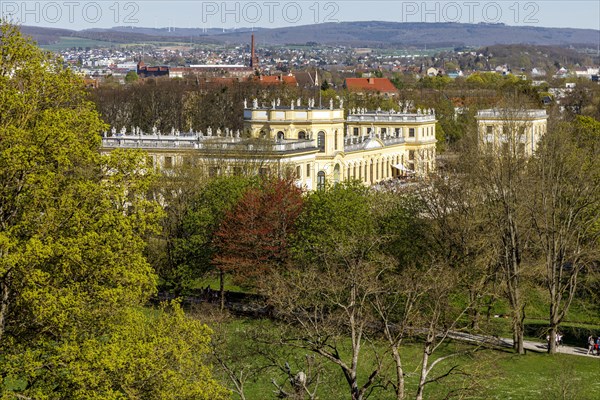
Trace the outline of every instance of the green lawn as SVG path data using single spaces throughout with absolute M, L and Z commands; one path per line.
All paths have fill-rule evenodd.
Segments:
M 426 387 L 425 399 L 444 399 L 450 393 L 464 389 L 462 398 L 475 399 L 567 399 L 593 400 L 600 397 L 600 359 L 584 357 L 530 353 L 524 356 L 518 356 L 509 351 L 481 350 L 472 355 L 452 358 L 441 363 L 434 376 L 441 374 L 454 365 L 458 365 L 457 374 Z M 255 376 L 246 382 L 245 396 L 249 400 L 275 399 L 273 379 L 280 383 L 286 383 L 286 376 L 275 368 L 262 368 L 268 363 L 265 354 L 269 354 L 282 364 L 288 362 L 294 372 L 307 370 L 306 356 L 311 354 L 303 350 L 294 350 L 264 345 L 260 342 L 265 332 L 276 337 L 281 328 L 272 322 L 242 319 L 232 319 L 224 325 L 224 334 L 219 338 L 226 338 L 226 347 L 231 356 L 230 362 L 239 371 Z M 349 399 L 347 384 L 339 368 L 325 362 L 322 367 L 318 389 L 319 399 Z M 414 398 L 419 375 L 421 348 L 419 343 L 409 343 L 402 350 L 402 354 L 406 376 L 407 399 Z M 369 346 L 365 344 L 365 356 L 358 375 L 364 380 L 372 367 L 374 359 L 369 353 Z M 392 391 L 379 388 L 372 393 L 371 399 L 393 399 Z M 461 343 L 448 343 L 434 358 L 466 347 Z M 231 387 L 230 383 L 215 365 L 215 372 L 226 386 Z M 392 366 L 388 363 L 384 373 L 390 377 L 393 373 Z M 381 350 L 382 343 L 375 345 Z

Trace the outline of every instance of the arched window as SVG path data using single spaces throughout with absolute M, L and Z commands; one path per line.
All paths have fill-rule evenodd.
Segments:
M 325 132 L 321 131 L 319 133 L 318 131 L 317 142 L 317 146 L 319 150 L 319 151 L 324 152 L 325 150 Z
M 325 178 L 325 172 L 323 171 L 319 171 L 317 175 L 317 190 L 324 190 L 326 181 Z
M 341 172 L 340 169 L 340 165 L 338 164 L 336 164 L 334 168 L 333 179 L 334 179 L 334 183 L 339 183 L 340 179 Z
M 307 139 L 306 138 L 306 132 L 304 131 L 300 131 L 298 134 L 298 139 L 303 140 Z
M 277 134 L 277 140 L 281 140 L 285 139 L 285 135 L 283 131 L 279 131 Z

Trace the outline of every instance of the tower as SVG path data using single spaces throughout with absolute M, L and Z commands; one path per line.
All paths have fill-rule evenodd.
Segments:
M 250 67 L 253 68 L 257 68 L 258 66 L 258 60 L 255 53 L 255 40 L 254 35 L 252 32 L 251 39 L 251 54 Z

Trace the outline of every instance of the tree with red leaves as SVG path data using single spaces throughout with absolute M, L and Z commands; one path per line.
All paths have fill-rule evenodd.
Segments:
M 243 284 L 247 285 L 260 284 L 259 279 L 264 278 L 272 270 L 286 264 L 288 257 L 288 245 L 290 236 L 295 230 L 295 222 L 303 207 L 302 190 L 294 185 L 293 179 L 284 179 L 273 178 L 264 180 L 258 188 L 249 188 L 238 203 L 225 217 L 215 235 L 214 243 L 217 250 L 213 262 L 220 271 L 221 279 L 221 307 L 224 308 L 224 299 L 223 278 L 225 273 L 231 273 Z

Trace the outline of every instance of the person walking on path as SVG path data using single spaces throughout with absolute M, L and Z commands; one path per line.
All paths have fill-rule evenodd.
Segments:
M 595 344 L 596 354 L 600 356 L 600 335 L 596 340 Z
M 593 351 L 595 347 L 595 341 L 592 335 L 589 335 L 588 339 L 587 340 L 587 344 L 588 350 L 586 354 L 589 355 L 591 351 L 592 355 L 593 355 Z

